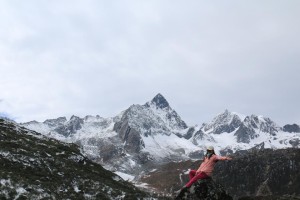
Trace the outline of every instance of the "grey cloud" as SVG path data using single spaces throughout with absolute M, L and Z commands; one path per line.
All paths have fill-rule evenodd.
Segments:
M 9 100 L 12 105 L 8 109 L 22 120 L 41 120 L 62 115 L 73 115 L 99 114 L 103 116 L 112 116 L 133 104 L 146 102 L 159 92 L 166 96 L 170 103 L 189 124 L 207 122 L 216 114 L 226 109 L 247 114 L 260 114 L 268 116 L 281 124 L 295 122 L 300 118 L 297 110 L 300 100 L 298 78 L 299 71 L 300 28 L 297 23 L 300 16 L 298 9 L 300 1 L 291 1 L 283 3 L 279 1 L 253 1 L 249 2 L 229 1 L 223 2 L 191 1 L 183 3 L 179 1 L 65 1 L 61 2 L 49 1 L 38 2 L 34 1 L 24 2 L 0 2 L 0 24 L 4 31 L 0 32 L 0 74 L 6 74 L 0 81 L 0 89 L 5 92 L 4 98 Z

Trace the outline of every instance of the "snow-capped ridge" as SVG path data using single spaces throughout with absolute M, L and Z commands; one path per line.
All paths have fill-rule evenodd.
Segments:
M 246 117 L 246 115 L 233 111 L 234 112 L 230 112 L 233 114 L 238 116 L 241 120 L 242 122 Z
M 88 115 L 83 118 L 85 122 L 86 121 L 96 121 L 103 120 L 106 118 L 101 117 L 98 115 L 94 116 L 90 115 Z
M 271 118 L 260 116 L 262 115 L 258 116 L 253 114 L 251 116 L 247 116 L 244 120 L 243 123 L 246 127 L 256 129 L 260 131 L 261 132 L 266 132 L 271 134 L 274 135 L 279 131 L 282 129 L 282 128 L 278 126 L 275 122 L 270 119 Z
M 51 126 L 55 126 L 62 125 L 67 122 L 67 118 L 65 117 L 59 117 L 55 119 L 48 119 L 43 122 L 43 123 L 48 125 Z
M 203 127 L 203 132 L 207 133 L 211 133 L 218 134 L 225 132 L 229 133 L 233 131 L 238 127 L 239 127 L 242 122 L 240 118 L 237 114 L 234 113 L 229 111 L 226 109 L 224 112 L 219 114 L 215 117 L 213 119 L 210 123 L 205 124 Z
M 150 106 L 150 104 L 154 105 L 157 108 L 163 109 L 171 107 L 170 106 L 168 102 L 165 98 L 164 96 L 159 93 L 151 100 L 151 101 L 146 103 L 145 106 L 148 106 L 146 107 Z
M 180 130 L 188 128 L 187 124 L 184 122 L 175 110 L 171 108 L 171 107 L 165 98 L 159 93 L 153 98 L 151 102 L 146 102 L 148 103 L 144 104 L 144 107 L 151 109 L 155 114 L 159 116 L 170 129 L 175 129 Z
M 207 145 L 214 145 L 216 152 L 225 151 L 232 152 L 249 149 L 260 144 L 264 144 L 265 148 L 275 148 L 300 147 L 300 137 L 299 133 L 289 133 L 283 132 L 281 128 L 269 118 L 255 115 L 246 116 L 236 112 L 232 112 L 227 109 L 215 117 L 208 123 L 203 123 L 202 126 L 187 126 L 175 110 L 170 105 L 166 99 L 159 93 L 151 100 L 142 105 L 134 104 L 114 117 L 104 118 L 97 115 L 96 116 L 88 115 L 82 118 L 73 115 L 68 121 L 65 117 L 58 118 L 54 120 L 47 120 L 43 123 L 31 123 L 23 125 L 33 130 L 58 139 L 79 144 L 87 155 L 101 163 L 106 163 L 107 168 L 134 172 L 148 162 L 157 162 L 165 159 L 170 160 L 194 158 L 201 156 L 199 152 L 205 151 Z M 297 127 L 291 126 L 284 130 L 294 131 Z
M 81 118 L 75 115 L 73 115 L 71 116 L 69 121 L 78 120 L 82 119 Z

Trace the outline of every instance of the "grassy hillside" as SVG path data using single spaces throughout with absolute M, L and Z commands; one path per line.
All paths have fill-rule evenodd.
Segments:
M 112 172 L 106 170 L 101 166 L 92 162 L 82 155 L 77 145 L 71 144 L 67 144 L 51 139 L 45 137 L 37 133 L 21 127 L 12 122 L 0 118 L 0 199 L 102 199 L 149 199 L 149 194 L 141 191 L 129 183 L 123 180 Z

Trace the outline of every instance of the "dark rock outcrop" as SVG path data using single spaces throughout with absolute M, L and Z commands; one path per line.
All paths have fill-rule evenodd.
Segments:
M 120 134 L 119 135 L 119 136 L 125 144 L 124 149 L 129 152 L 134 153 L 136 153 L 140 152 L 141 149 L 145 147 L 144 143 L 141 137 L 139 132 L 134 129 L 135 128 L 130 127 L 127 120 L 123 120 L 125 121 L 122 121 L 115 123 L 114 128 L 113 130 Z
M 192 128 L 189 128 L 187 132 L 183 137 L 188 140 L 189 139 L 192 137 L 194 132 L 195 132 L 195 128 L 194 127 L 190 127 Z
M 276 195 L 270 195 L 266 196 L 247 196 L 239 198 L 238 200 L 300 200 L 300 197 L 299 196 L 289 195 L 278 196 Z
M 175 199 L 176 200 L 232 200 L 232 198 L 224 189 L 221 185 L 215 182 L 210 178 L 208 179 L 199 180 L 193 184 L 190 188 L 183 189 L 178 195 Z
M 281 149 L 277 150 L 267 149 L 254 149 L 250 152 L 241 156 L 236 155 L 232 161 L 228 162 L 222 162 L 215 166 L 214 176 L 222 185 L 226 185 L 226 190 L 236 197 L 246 196 L 265 196 L 276 195 L 278 196 L 295 194 L 296 195 L 300 195 L 300 175 L 299 171 L 300 167 L 300 149 L 294 149 Z
M 67 137 L 76 133 L 76 131 L 81 129 L 82 128 L 82 124 L 84 123 L 83 119 L 82 119 L 78 117 L 73 115 L 67 123 L 67 124 L 64 125 L 64 124 L 55 129 L 55 131 L 64 136 Z
M 251 139 L 253 139 L 257 136 L 255 132 L 255 130 L 250 127 L 245 126 L 243 123 L 238 129 L 234 135 L 237 136 L 237 142 L 240 143 L 250 143 Z
M 163 109 L 169 107 L 169 104 L 165 98 L 160 93 L 156 95 L 151 101 L 152 104 L 156 105 L 157 108 Z M 149 106 L 147 103 L 146 106 Z
M 300 140 L 297 138 L 293 139 L 288 142 L 295 148 L 299 147 L 300 143 Z
M 300 126 L 296 124 L 291 124 L 293 125 L 288 124 L 284 126 L 283 125 L 283 130 L 284 132 L 295 133 L 300 133 Z

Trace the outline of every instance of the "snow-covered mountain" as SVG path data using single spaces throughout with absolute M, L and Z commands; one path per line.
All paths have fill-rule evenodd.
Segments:
M 285 130 L 269 118 L 266 117 L 253 115 L 247 116 L 226 110 L 224 112 L 218 115 L 209 123 L 203 125 L 198 132 L 191 138 L 194 138 L 194 143 L 200 144 L 199 143 L 203 142 L 203 137 L 195 137 L 196 134 L 205 136 L 210 135 L 211 137 L 208 142 L 215 146 L 222 152 L 234 152 L 237 150 L 244 150 L 252 148 L 258 146 L 266 148 L 280 149 L 290 147 L 300 147 L 300 131 L 290 131 L 290 133 Z M 291 128 L 287 130 L 298 130 L 295 128 Z M 290 127 L 288 124 L 284 127 Z
M 99 116 L 87 116 L 83 118 L 72 116 L 69 121 L 65 117 L 39 122 L 35 121 L 21 124 L 27 128 L 34 130 L 43 134 L 63 141 L 76 143 L 80 145 L 86 155 L 110 169 L 130 173 L 137 174 L 148 167 L 149 169 L 158 163 L 193 158 L 200 158 L 207 145 L 214 145 L 217 151 L 224 154 L 255 147 L 274 148 L 300 147 L 300 134 L 297 128 L 298 125 L 286 125 L 285 128 L 279 126 L 269 118 L 254 115 L 246 116 L 226 110 L 222 113 L 216 116 L 210 123 L 206 123 L 201 126 L 188 126 L 181 118 L 162 95 L 158 94 L 150 101 L 142 105 L 133 105 L 115 117 L 109 118 L 103 118 Z
M 225 132 L 229 133 L 233 131 L 237 128 L 242 124 L 242 120 L 237 114 L 233 113 L 230 113 L 226 108 L 225 112 L 220 114 L 213 119 L 211 123 L 205 124 L 203 127 L 203 131 L 207 133 L 209 133 L 220 134 Z
M 56 119 L 48 120 L 40 123 L 35 121 L 21 124 L 27 128 L 34 130 L 48 136 L 67 142 L 71 142 L 79 144 L 88 157 L 104 165 L 111 170 L 116 170 L 126 172 L 136 172 L 143 166 L 165 161 L 182 159 L 187 159 L 189 155 L 199 149 L 193 142 L 182 137 L 188 131 L 188 126 L 170 106 L 166 99 L 160 93 L 150 101 L 142 105 L 133 105 L 115 117 L 111 118 L 103 118 L 99 116 L 87 116 L 83 118 L 72 116 L 69 121 L 62 117 Z

